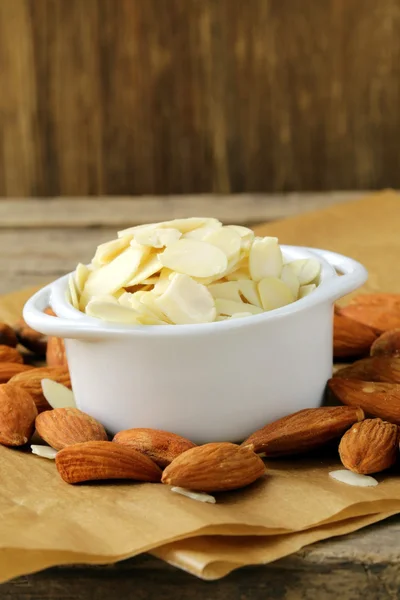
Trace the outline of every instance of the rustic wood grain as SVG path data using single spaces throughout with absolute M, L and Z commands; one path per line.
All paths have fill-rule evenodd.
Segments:
M 0 196 L 17 196 L 170 194 L 214 192 L 218 193 L 342 189 L 371 189 L 400 186 L 398 143 L 400 132 L 400 0 L 280 0 L 88 0 L 0 0 Z

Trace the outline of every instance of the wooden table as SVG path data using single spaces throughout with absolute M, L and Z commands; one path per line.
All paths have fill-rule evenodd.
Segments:
M 304 599 L 331 600 L 339 596 L 344 600 L 363 598 L 377 600 L 398 598 L 400 585 L 400 518 L 394 517 L 382 523 L 344 537 L 315 544 L 270 565 L 242 569 L 217 582 L 204 582 L 146 555 L 105 567 L 76 566 L 55 568 L 0 585 L 0 600 L 75 600 L 88 599 L 105 600 L 117 595 L 125 600 L 190 598 L 194 600 L 205 598 L 212 600 Z M 211 215 L 232 223 L 253 224 L 298 213 L 356 197 L 363 193 L 339 193 L 277 196 L 253 195 L 217 197 L 207 196 L 156 198 L 71 199 L 37 200 L 0 200 L 0 294 L 27 286 L 45 283 L 73 268 L 77 262 L 91 258 L 95 245 L 112 237 L 116 230 L 127 225 L 171 218 L 178 216 Z

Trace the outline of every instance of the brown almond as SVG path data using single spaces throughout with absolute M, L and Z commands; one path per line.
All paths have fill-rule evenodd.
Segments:
M 10 347 L 16 347 L 18 343 L 17 337 L 12 327 L 5 323 L 0 323 L 0 345 L 6 345 Z
M 6 383 L 17 375 L 25 373 L 29 371 L 35 370 L 35 367 L 31 365 L 26 365 L 15 362 L 0 362 L 0 384 Z
M 394 465 L 397 459 L 398 454 L 399 432 L 397 425 L 375 418 L 377 419 L 368 419 L 356 424 L 343 435 L 339 447 L 339 452 L 342 463 L 346 468 L 354 472 L 367 475 L 380 472 Z
M 23 358 L 19 351 L 15 348 L 7 345 L 0 345 L 0 363 L 8 362 L 8 363 L 12 362 L 16 363 L 23 364 Z
M 335 312 L 334 317 L 334 326 L 333 349 L 335 359 L 353 358 L 365 356 L 369 354 L 370 348 L 377 336 L 376 330 L 364 324 L 349 318 L 339 313 Z
M 52 336 L 48 338 L 47 345 L 46 358 L 47 366 L 68 366 L 66 354 L 64 340 L 61 338 Z
M 336 399 L 348 406 L 361 407 L 367 415 L 378 417 L 396 424 L 400 426 L 400 384 L 369 382 L 335 377 L 328 381 L 328 387 Z
M 400 328 L 400 295 L 394 294 L 382 294 L 366 294 L 357 296 L 346 306 L 340 309 L 340 314 L 348 317 L 382 332 L 392 329 Z
M 364 419 L 364 413 L 360 408 L 346 407 L 341 406 L 337 407 L 323 407 L 311 409 L 304 409 L 267 425 L 250 436 L 241 446 L 250 448 L 257 453 L 263 453 L 268 457 L 272 457 L 303 453 L 322 446 L 332 440 L 338 439 L 344 432 L 356 422 Z
M 183 487 L 194 491 L 213 492 L 233 490 L 250 484 L 265 474 L 266 470 L 264 463 L 252 450 L 228 442 L 210 443 L 192 448 L 181 454 L 163 471 L 162 482 L 169 485 Z
M 359 360 L 348 366 L 336 371 L 334 377 L 350 379 L 355 379 L 365 381 L 395 383 L 400 383 L 400 357 L 384 356 L 377 356 Z
M 78 443 L 90 441 L 107 441 L 108 437 L 104 427 L 92 417 L 76 408 L 58 408 L 40 413 L 36 418 L 35 424 L 36 430 L 40 437 L 56 450 L 60 450 L 68 446 Z
M 33 329 L 25 322 L 23 318 L 21 318 L 14 324 L 14 329 L 19 343 L 27 349 L 33 353 L 40 357 L 44 357 L 46 352 L 47 344 L 47 337 L 41 333 Z
M 371 346 L 370 352 L 371 356 L 393 356 L 400 355 L 400 329 L 395 329 L 384 332 L 376 339 Z
M 38 409 L 38 412 L 51 409 L 51 407 L 45 398 L 42 391 L 41 382 L 42 379 L 51 379 L 58 382 L 71 389 L 71 382 L 69 372 L 66 367 L 40 367 L 25 373 L 20 373 L 11 378 L 10 382 L 17 384 L 29 392 L 32 396 Z M 1 371 L 1 362 L 0 364 L 0 373 Z
M 90 441 L 69 446 L 58 452 L 56 456 L 56 467 L 63 480 L 70 484 L 99 480 L 124 479 L 152 482 L 160 482 L 162 470 L 147 456 L 133 449 L 107 441 Z
M 134 449 L 147 455 L 157 464 L 163 468 L 169 464 L 178 456 L 189 449 L 195 447 L 194 443 L 176 434 L 160 430 L 144 428 L 135 428 L 127 430 L 121 431 L 116 434 L 112 441 Z
M 26 391 L 10 384 L 0 385 L 0 443 L 7 446 L 21 446 L 27 443 L 33 433 L 35 420 L 37 414 L 37 410 L 32 398 Z

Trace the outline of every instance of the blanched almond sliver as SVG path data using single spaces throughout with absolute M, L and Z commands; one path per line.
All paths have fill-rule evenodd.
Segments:
M 159 256 L 162 265 L 178 273 L 196 277 L 208 277 L 223 273 L 227 266 L 227 258 L 224 252 L 215 246 L 209 243 L 201 241 L 188 239 L 181 239 L 166 248 Z
M 49 446 L 32 444 L 31 447 L 32 454 L 45 458 L 52 460 L 54 460 L 56 456 L 57 452 L 57 450 Z
M 150 227 L 138 230 L 134 235 L 134 240 L 139 244 L 156 248 L 161 248 L 177 241 L 182 235 L 180 231 L 174 228 L 157 228 L 155 229 Z
M 122 237 L 118 239 L 112 240 L 99 245 L 93 258 L 92 261 L 93 264 L 99 266 L 107 264 L 115 258 L 124 250 L 128 247 L 132 239 L 132 235 L 128 235 Z
M 194 500 L 207 503 L 216 503 L 215 497 L 205 493 L 194 492 L 185 488 L 180 487 L 176 486 L 171 487 L 171 492 L 177 493 L 187 497 Z
M 71 302 L 72 306 L 78 310 L 79 310 L 79 301 L 78 294 L 76 289 L 75 282 L 73 275 L 70 275 L 68 280 L 70 297 Z
M 233 300 L 237 302 L 242 302 L 241 298 L 239 294 L 239 287 L 237 282 L 225 282 L 221 283 L 217 283 L 209 285 L 208 288 L 210 292 L 214 298 L 228 299 Z
M 298 297 L 299 299 L 304 297 L 310 294 L 311 293 L 316 289 L 316 285 L 314 284 L 309 284 L 300 287 Z
M 263 238 L 256 238 L 251 247 L 249 257 L 249 270 L 251 279 L 257 282 L 266 277 L 272 276 L 275 277 L 280 277 L 282 270 L 283 262 L 282 253 L 277 238 L 271 237 L 267 237 Z
M 272 310 L 287 305 L 294 301 L 294 297 L 289 287 L 279 279 L 276 277 L 265 277 L 258 284 L 258 289 L 262 305 L 265 310 Z
M 282 271 L 281 275 L 281 279 L 290 289 L 295 299 L 298 297 L 299 293 L 300 283 L 298 278 L 293 269 L 288 265 L 284 265 Z
M 328 473 L 331 478 L 343 483 L 354 486 L 363 487 L 372 487 L 378 485 L 378 481 L 373 477 L 360 474 L 344 469 L 333 471 Z
M 136 272 L 133 278 L 126 283 L 123 287 L 128 287 L 140 284 L 145 280 L 161 270 L 162 266 L 158 256 L 158 254 L 152 254 L 146 259 L 145 259 Z
M 85 285 L 84 292 L 85 295 L 93 296 L 105 294 L 112 294 L 125 286 L 127 282 L 133 278 L 141 263 L 148 255 L 150 251 L 150 247 L 140 246 L 129 246 L 111 262 L 90 273 Z
M 156 302 L 161 311 L 165 314 L 172 323 L 179 324 L 204 323 L 215 321 L 216 313 L 215 303 L 211 294 L 206 287 L 198 283 L 188 276 L 183 274 L 177 274 L 172 280 L 167 290 L 161 296 L 157 297 Z
M 238 233 L 233 230 L 226 227 L 222 227 L 211 233 L 205 238 L 205 241 L 215 246 L 223 251 L 229 261 L 233 259 L 238 258 L 240 253 L 241 247 L 241 238 Z
M 216 299 L 215 302 L 218 314 L 219 315 L 231 316 L 235 314 L 244 312 L 253 314 L 259 314 L 263 312 L 262 308 L 245 303 L 241 302 L 237 302 L 230 300 L 220 299 Z
M 90 300 L 86 308 L 86 313 L 90 316 L 106 321 L 119 323 L 132 324 L 139 324 L 138 317 L 138 313 L 131 308 L 130 308 L 109 302 L 105 302 L 100 300 Z
M 288 263 L 290 267 L 298 277 L 301 286 L 308 284 L 312 282 L 317 279 L 320 273 L 321 266 L 318 260 L 314 258 L 307 259 L 300 259 L 292 261 Z
M 252 304 L 261 308 L 262 307 L 261 300 L 259 296 L 257 285 L 256 283 L 250 280 L 238 280 L 238 285 L 240 294 L 244 297 L 246 301 Z
M 173 228 L 177 229 L 182 233 L 188 232 L 202 226 L 220 222 L 214 218 L 208 218 L 192 217 L 190 218 L 177 219 L 156 223 L 146 224 L 133 227 L 118 232 L 118 238 L 127 235 L 134 235 L 139 230 L 150 227 L 154 229 L 159 228 Z
M 79 295 L 82 293 L 85 284 L 90 272 L 87 266 L 81 263 L 79 263 L 76 268 L 75 271 L 74 277 L 76 289 Z
M 45 398 L 52 408 L 59 408 L 76 407 L 75 399 L 72 390 L 61 384 L 53 380 L 49 379 L 42 379 L 41 382 L 42 391 Z

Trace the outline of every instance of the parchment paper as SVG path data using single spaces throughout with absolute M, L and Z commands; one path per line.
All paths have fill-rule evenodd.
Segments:
M 241 491 L 218 495 L 216 505 L 202 504 L 172 493 L 166 486 L 155 484 L 112 484 L 69 486 L 58 477 L 54 462 L 23 452 L 0 447 L 0 581 L 58 564 L 114 562 L 149 550 L 167 561 L 200 577 L 214 579 L 223 576 L 233 569 L 247 564 L 263 564 L 287 555 L 312 542 L 356 530 L 400 511 L 400 476 L 394 471 L 379 475 L 380 484 L 374 488 L 353 488 L 331 480 L 327 473 L 341 466 L 334 454 L 322 454 L 312 459 L 268 461 L 269 473 L 264 479 Z M 282 243 L 302 244 L 335 250 L 357 258 L 370 269 L 370 278 L 365 290 L 400 292 L 399 262 L 400 252 L 400 197 L 389 191 L 366 199 L 258 228 L 259 233 L 277 235 Z M 0 318 L 12 323 L 18 318 L 23 304 L 33 289 L 0 298 Z

